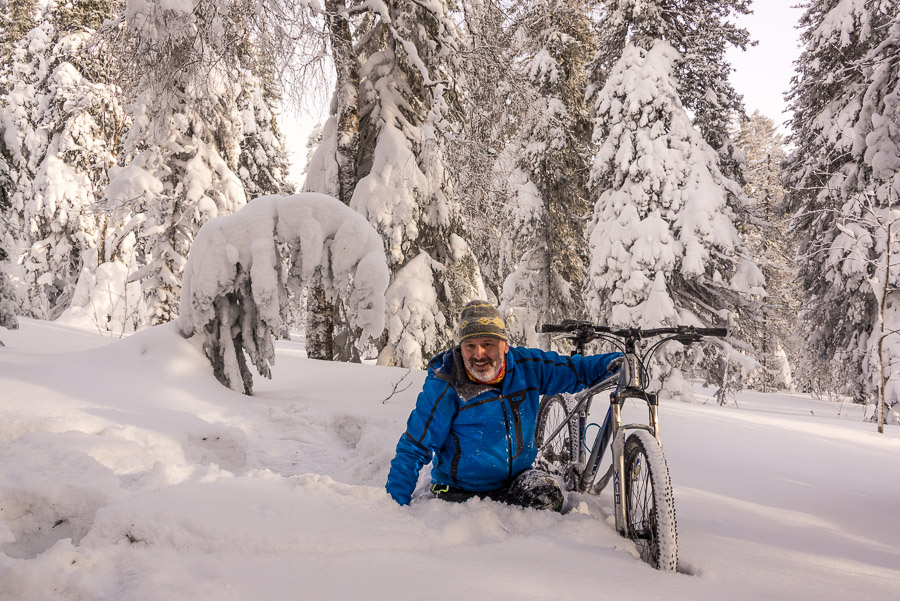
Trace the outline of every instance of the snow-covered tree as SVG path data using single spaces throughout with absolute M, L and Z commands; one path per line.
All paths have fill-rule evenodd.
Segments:
M 333 195 L 349 206 L 357 181 L 357 156 L 359 141 L 359 93 L 361 57 L 354 49 L 354 41 L 346 0 L 328 0 L 325 4 L 325 22 L 336 75 L 330 116 L 321 129 L 321 135 L 308 164 L 304 190 Z M 307 301 L 307 351 L 312 358 L 353 360 L 353 348 L 339 342 L 344 337 L 342 331 L 346 324 L 341 323 L 342 308 L 330 304 L 319 274 L 309 289 Z M 366 24 L 357 24 L 365 29 Z
M 179 329 L 200 347 L 211 361 L 216 376 L 223 384 L 252 395 L 252 375 L 247 365 L 245 352 L 261 375 L 270 377 L 270 367 L 274 362 L 274 336 L 279 332 L 286 313 L 287 288 L 309 286 L 315 274 L 324 274 L 325 286 L 334 301 L 341 299 L 353 337 L 350 343 L 361 349 L 370 339 L 379 337 L 384 328 L 385 292 L 390 277 L 381 238 L 364 218 L 336 199 L 322 194 L 305 193 L 292 196 L 269 196 L 257 198 L 234 214 L 210 220 L 198 231 L 185 268 L 179 321 Z M 288 253 L 286 271 L 280 253 L 284 249 Z
M 515 191 L 526 176 L 513 175 L 518 167 L 520 147 L 510 144 L 516 132 L 536 118 L 535 104 L 538 94 L 518 60 L 524 41 L 517 39 L 513 7 L 518 6 L 517 0 L 496 2 L 468 1 L 462 4 L 462 51 L 455 54 L 455 102 L 461 105 L 460 118 L 453 120 L 452 135 L 445 137 L 447 172 L 461 192 L 462 220 L 467 226 L 466 239 L 477 258 L 485 288 L 485 299 L 501 302 L 504 281 L 522 257 L 522 249 L 512 242 L 514 217 L 518 200 Z
M 866 137 L 861 153 L 863 162 L 860 174 L 860 187 L 868 200 L 879 208 L 870 212 L 878 216 L 874 237 L 878 242 L 872 245 L 876 263 L 875 276 L 869 275 L 869 281 L 878 306 L 867 353 L 868 368 L 878 373 L 874 383 L 877 406 L 876 417 L 881 432 L 887 415 L 895 422 L 900 421 L 896 407 L 900 406 L 900 273 L 900 251 L 900 153 L 900 38 L 900 1 L 877 3 L 879 25 L 889 18 L 883 40 L 862 59 L 869 84 L 864 95 L 857 130 Z
M 728 46 L 744 47 L 748 33 L 728 22 L 729 17 L 749 11 L 746 0 L 698 1 L 608 0 L 599 24 L 599 44 L 588 94 L 594 99 L 596 122 L 593 138 L 598 145 L 591 177 L 597 191 L 590 234 L 591 260 L 588 288 L 593 316 L 618 324 L 721 323 L 729 312 L 743 312 L 738 330 L 755 317 L 752 307 L 764 293 L 762 273 L 747 255 L 737 225 L 746 219 L 748 201 L 737 181 L 739 154 L 735 152 L 726 128 L 740 112 L 741 100 L 726 79 L 731 69 L 723 55 Z M 693 350 L 695 364 L 723 385 L 722 392 L 737 386 L 756 361 L 725 346 L 703 354 Z M 680 388 L 676 355 L 662 355 L 656 382 L 664 381 L 674 393 Z M 747 335 L 737 330 L 732 342 L 750 349 L 739 340 Z
M 163 4 L 129 0 L 121 22 L 129 48 L 125 63 L 137 76 L 130 109 L 135 121 L 125 141 L 126 166 L 111 171 L 111 182 L 105 193 L 112 237 L 118 241 L 133 237 L 133 253 L 125 261 L 128 281 L 140 281 L 146 308 L 140 322 L 161 323 L 176 317 L 180 295 L 181 275 L 193 237 L 206 220 L 235 211 L 246 202 L 246 189 L 264 193 L 284 190 L 284 157 L 275 117 L 276 92 L 267 78 L 269 63 L 254 50 L 250 24 L 254 15 L 252 4 L 222 0 L 179 1 Z
M 735 116 L 743 113 L 742 99 L 729 81 L 732 68 L 725 58 L 728 47 L 745 49 L 749 41 L 749 31 L 732 23 L 733 18 L 750 12 L 751 0 L 606 0 L 601 3 L 605 7 L 598 26 L 600 40 L 598 53 L 594 63 L 594 85 L 588 93 L 598 92 L 628 43 L 648 48 L 654 39 L 665 40 L 681 54 L 674 71 L 681 102 L 691 115 L 694 126 L 700 131 L 704 139 L 720 156 L 720 169 L 731 179 L 739 177 L 739 159 L 735 155 L 728 129 Z
M 412 367 L 420 365 L 453 341 L 453 326 L 463 303 L 484 293 L 477 262 L 468 246 L 459 211 L 458 193 L 443 166 L 444 138 L 453 118 L 454 75 L 452 57 L 459 43 L 456 29 L 444 2 L 425 4 L 392 1 L 387 4 L 390 23 L 382 21 L 383 48 L 369 56 L 361 70 L 361 101 L 365 109 L 361 112 L 360 173 L 367 172 L 354 191 L 351 206 L 367 216 L 385 240 L 395 279 L 402 283 L 407 279 L 402 270 L 408 268 L 423 276 L 416 258 L 427 252 L 432 277 L 418 280 L 418 286 L 426 287 L 426 296 L 434 295 L 434 301 L 425 307 L 417 302 L 421 294 L 400 295 L 389 289 L 387 341 L 378 360 Z M 425 335 L 420 323 L 435 324 L 435 335 Z
M 349 204 L 368 219 L 384 239 L 394 283 L 388 293 L 388 328 L 378 361 L 417 367 L 452 341 L 452 325 L 462 304 L 483 292 L 477 262 L 468 245 L 460 214 L 458 194 L 444 166 L 445 138 L 452 125 L 455 81 L 453 58 L 459 44 L 456 26 L 445 2 L 414 3 L 397 0 L 378 0 L 345 7 L 339 2 L 328 3 L 329 8 L 360 21 L 359 36 L 353 48 L 355 60 L 359 61 L 359 127 L 355 182 Z M 352 146 L 352 92 L 340 89 L 333 108 L 338 112 L 326 130 L 327 161 L 318 162 L 330 175 L 309 171 L 306 190 L 318 185 L 318 191 L 331 191 L 344 196 L 348 187 L 339 175 L 348 173 L 350 162 L 336 160 Z M 353 65 L 340 56 L 334 63 L 346 71 L 338 85 L 354 85 Z M 350 50 L 347 44 L 336 44 L 334 49 Z
M 253 58 L 256 53 L 252 48 L 242 58 L 242 66 L 245 62 L 255 66 L 251 70 L 245 67 L 241 70 L 243 83 L 236 100 L 242 120 L 240 131 L 240 146 L 237 173 L 249 197 L 292 192 L 291 186 L 286 180 L 289 168 L 284 140 L 278 122 L 281 95 L 278 84 L 270 72 L 272 66 L 261 66 Z
M 746 120 L 742 121 L 734 143 L 745 155 L 744 167 L 745 192 L 751 200 L 754 219 L 740 228 L 748 244 L 749 249 L 765 276 L 767 296 L 759 311 L 763 314 L 760 322 L 751 322 L 750 327 L 759 326 L 748 338 L 762 367 L 752 375 L 748 385 L 764 390 L 792 388 L 792 362 L 796 358 L 794 325 L 799 304 L 798 293 L 794 284 L 795 271 L 793 265 L 795 250 L 792 237 L 788 233 L 789 217 L 784 210 L 785 189 L 781 181 L 781 166 L 786 156 L 783 137 L 771 119 L 756 111 Z
M 789 96 L 794 113 L 790 139 L 795 149 L 787 163 L 788 201 L 796 212 L 793 227 L 799 235 L 798 268 L 804 294 L 804 311 L 801 316 L 807 343 L 803 371 L 812 374 L 837 374 L 841 391 L 852 391 L 859 402 L 881 387 L 874 367 L 877 357 L 898 355 L 896 334 L 887 340 L 888 349 L 876 350 L 886 340 L 875 332 L 897 330 L 892 317 L 894 273 L 882 268 L 891 265 L 890 249 L 892 212 L 898 201 L 897 74 L 897 15 L 900 6 L 896 0 L 826 0 L 808 2 L 801 23 L 803 47 Z M 896 366 L 887 361 L 889 389 L 895 388 Z M 806 385 L 815 388 L 834 384 L 813 381 Z
M 596 98 L 596 128 L 593 136 L 598 145 L 591 176 L 598 190 L 590 233 L 591 260 L 588 288 L 592 316 L 615 325 L 652 327 L 680 323 L 703 325 L 722 323 L 730 309 L 743 304 L 747 293 L 762 294 L 763 277 L 756 265 L 745 256 L 743 243 L 736 228 L 733 205 L 746 201 L 741 186 L 720 171 L 718 153 L 702 138 L 680 100 L 675 73 L 682 55 L 666 41 L 643 36 L 628 44 Z M 666 353 L 654 373 L 657 387 L 663 380 L 671 391 L 680 393 L 680 372 L 669 367 L 674 358 Z
M 10 156 L 5 151 L 5 145 L 0 141 L 0 327 L 12 328 L 17 326 L 15 293 L 12 286 L 11 274 L 13 267 L 8 253 L 4 246 L 11 248 L 13 241 L 9 232 L 4 233 L 13 219 L 9 212 L 11 208 L 10 196 L 12 192 L 12 175 L 9 163 Z M 3 100 L 11 84 L 10 77 L 14 63 L 13 57 L 16 44 L 34 27 L 37 11 L 37 0 L 0 0 L 0 106 L 6 103 Z
M 87 2 L 76 5 L 51 2 L 42 14 L 39 24 L 17 43 L 10 87 L 0 105 L 0 153 L 3 157 L 0 178 L 9 207 L 0 226 L 0 243 L 11 256 L 13 276 L 18 283 L 17 297 L 23 313 L 38 318 L 55 318 L 69 305 L 81 267 L 96 246 L 99 224 L 96 203 L 100 191 L 107 182 L 106 169 L 115 163 L 118 141 L 125 119 L 119 100 L 121 93 L 104 57 L 109 48 L 94 36 L 96 29 L 114 10 L 114 2 Z
M 14 291 L 8 274 L 10 270 L 8 259 L 8 255 L 4 249 L 0 246 L 0 328 L 16 329 L 18 325 Z M 8 208 L 8 204 L 0 197 L 0 216 Z M 2 340 L 0 340 L 0 345 L 2 345 Z
M 554 322 L 567 318 L 582 318 L 586 315 L 581 290 L 586 269 L 585 220 L 590 211 L 587 180 L 592 129 L 585 97 L 587 65 L 595 52 L 588 3 L 569 0 L 547 0 L 521 3 L 515 18 L 513 36 L 521 50 L 515 64 L 528 87 L 528 111 L 519 117 L 520 128 L 509 149 L 515 156 L 516 166 L 508 183 L 512 196 L 500 224 L 503 229 L 502 250 L 510 259 L 512 271 L 504 281 L 502 307 L 507 316 L 507 324 L 514 341 L 532 344 L 538 343 L 535 326 L 539 321 Z
M 323 128 L 322 137 L 310 162 L 305 189 L 334 195 L 349 206 L 358 179 L 357 170 L 357 155 L 359 147 L 359 102 L 360 70 L 362 58 L 354 48 L 354 41 L 347 0 L 325 0 L 325 18 L 336 76 L 330 116 Z M 366 24 L 361 23 L 356 25 L 366 31 Z
M 38 13 L 38 0 L 0 0 L 0 94 L 5 94 L 11 85 L 9 78 L 14 63 L 13 56 L 15 47 L 36 24 Z

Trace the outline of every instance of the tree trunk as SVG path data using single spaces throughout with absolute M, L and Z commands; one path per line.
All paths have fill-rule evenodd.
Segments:
M 887 226 L 887 238 L 886 242 L 887 246 L 885 253 L 885 268 L 884 281 L 880 306 L 879 325 L 878 358 L 879 373 L 878 408 L 878 433 L 884 433 L 886 393 L 886 380 L 885 375 L 883 350 L 885 337 L 886 301 L 890 284 L 891 269 L 892 221 Z
M 324 285 L 321 267 L 316 270 L 312 283 L 309 287 L 307 303 L 307 321 L 306 342 L 307 356 L 313 359 L 334 360 L 334 304 L 327 293 Z
M 335 99 L 337 124 L 336 159 L 338 166 L 339 199 L 348 207 L 358 180 L 357 167 L 357 155 L 359 144 L 359 108 L 358 104 L 359 72 L 358 60 L 353 50 L 353 42 L 349 24 L 342 12 L 345 8 L 344 0 L 326 0 L 326 12 L 336 71 Z

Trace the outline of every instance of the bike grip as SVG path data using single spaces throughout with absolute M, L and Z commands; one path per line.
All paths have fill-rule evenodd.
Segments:
M 561 332 L 565 333 L 571 330 L 565 326 L 557 324 L 541 324 L 537 331 L 543 333 L 554 333 Z
M 728 332 L 727 328 L 697 328 L 696 331 L 699 334 L 705 336 L 709 336 L 724 337 L 728 336 Z

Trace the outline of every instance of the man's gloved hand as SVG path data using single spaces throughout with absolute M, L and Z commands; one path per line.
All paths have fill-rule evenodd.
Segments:
M 624 355 L 620 355 L 615 358 L 608 364 L 607 369 L 607 373 L 611 373 L 615 372 L 621 368 L 624 363 Z

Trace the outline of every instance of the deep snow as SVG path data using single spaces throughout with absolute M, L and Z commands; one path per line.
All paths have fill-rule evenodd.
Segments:
M 306 360 L 301 340 L 278 343 L 272 381 L 255 378 L 256 396 L 248 398 L 219 385 L 203 355 L 168 324 L 116 340 L 62 325 L 24 319 L 19 331 L 0 331 L 0 469 L 0 600 L 21 601 L 63 599 L 167 601 L 198 600 L 459 599 L 463 600 L 626 599 L 704 600 L 813 599 L 824 601 L 894 599 L 900 589 L 900 429 L 891 426 L 883 436 L 861 418 L 860 408 L 796 395 L 741 393 L 736 406 L 718 407 L 700 387 L 696 403 L 662 402 L 662 434 L 673 482 L 679 527 L 679 574 L 659 573 L 636 559 L 632 544 L 616 535 L 609 514 L 611 498 L 570 495 L 565 516 L 519 509 L 484 500 L 455 505 L 422 498 L 407 507 L 397 506 L 382 490 L 388 464 L 425 373 L 394 368 Z

